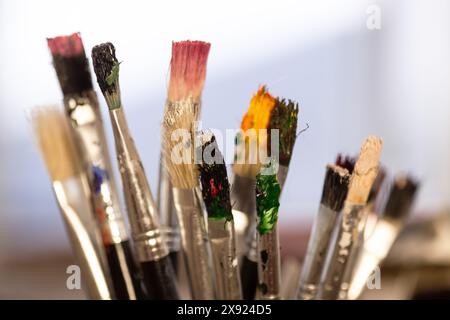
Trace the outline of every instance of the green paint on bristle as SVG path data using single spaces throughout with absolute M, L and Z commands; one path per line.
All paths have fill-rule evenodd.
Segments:
M 259 173 L 256 178 L 256 206 L 259 219 L 257 229 L 261 235 L 271 232 L 275 226 L 278 220 L 279 198 L 281 191 L 281 189 L 277 179 L 276 173 L 268 174 L 263 174 Z
M 210 140 L 206 142 L 201 146 L 202 150 L 202 162 L 198 166 L 200 174 L 200 179 L 203 199 L 207 210 L 208 218 L 214 220 L 224 220 L 229 221 L 233 220 L 232 210 L 230 196 L 230 187 L 227 175 L 226 166 L 215 139 L 214 135 L 212 135 Z M 204 159 L 207 152 L 213 159 Z M 209 164 L 206 160 L 212 160 Z
M 281 99 L 277 98 L 275 107 L 273 108 L 268 128 L 271 129 L 279 129 L 279 163 L 284 166 L 289 166 L 289 165 L 297 135 L 297 127 L 299 107 L 297 102 L 290 100 Z M 270 132 L 269 134 L 269 153 L 270 151 Z

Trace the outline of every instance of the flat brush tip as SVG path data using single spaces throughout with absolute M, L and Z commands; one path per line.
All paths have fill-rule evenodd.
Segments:
M 203 88 L 206 75 L 206 66 L 211 44 L 203 41 L 188 41 L 172 42 L 172 56 L 170 66 L 170 80 L 168 94 L 169 101 L 176 101 L 192 97 L 195 99 L 199 99 L 201 95 Z
M 116 90 L 116 86 L 118 81 L 119 63 L 116 57 L 115 52 L 115 48 L 113 44 L 109 42 L 95 46 L 92 50 L 92 60 L 95 74 L 96 74 L 99 86 L 103 93 L 113 94 Z
M 336 212 L 341 210 L 344 204 L 348 191 L 350 180 L 350 175 L 349 171 L 345 168 L 337 165 L 328 165 L 327 167 L 322 194 L 321 203 L 325 206 Z
M 77 32 L 70 35 L 59 36 L 51 38 L 47 38 L 47 43 L 52 55 L 54 56 L 57 55 L 65 57 L 71 57 L 80 55 L 85 56 L 84 49 L 82 39 L 80 33 Z

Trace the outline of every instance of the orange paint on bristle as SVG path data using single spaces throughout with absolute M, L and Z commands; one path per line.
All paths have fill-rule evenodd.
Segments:
M 249 129 L 265 129 L 268 127 L 272 111 L 276 104 L 276 99 L 267 91 L 265 86 L 262 86 L 254 96 L 252 97 L 249 108 L 246 114 L 245 114 L 241 123 L 241 130 L 245 131 Z
M 52 55 L 55 56 L 72 57 L 80 55 L 85 55 L 84 48 L 80 33 L 76 33 L 66 36 L 60 36 L 52 38 L 47 38 L 47 43 Z
M 191 97 L 197 100 L 200 98 L 203 88 L 206 75 L 206 68 L 208 56 L 210 48 L 210 43 L 199 41 L 181 41 L 181 42 L 172 42 L 172 53 L 170 79 L 169 85 L 168 96 L 169 101 L 177 101 Z

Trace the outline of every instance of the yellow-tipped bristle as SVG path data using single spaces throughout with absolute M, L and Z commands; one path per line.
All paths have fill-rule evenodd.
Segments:
M 80 171 L 78 156 L 70 130 L 68 123 L 63 113 L 57 107 L 50 106 L 46 107 L 37 107 L 31 111 L 31 119 L 35 135 L 36 135 L 38 145 L 49 173 L 53 181 L 62 181 L 71 177 L 78 175 Z
M 238 142 L 236 144 L 236 160 L 233 166 L 233 172 L 241 177 L 255 178 L 261 168 L 261 159 L 259 159 L 259 154 L 253 154 L 259 152 L 259 150 L 267 150 L 267 135 L 259 136 L 259 130 L 263 129 L 267 129 L 270 122 L 270 117 L 273 109 L 276 105 L 276 100 L 267 90 L 263 85 L 252 98 L 248 110 L 244 116 L 241 125 L 241 130 L 237 138 Z M 256 130 L 254 135 L 249 134 L 251 129 Z
M 348 193 L 346 203 L 353 205 L 364 205 L 366 202 L 371 188 L 379 171 L 379 163 L 383 141 L 382 139 L 374 136 L 369 136 L 362 146 L 352 174 Z
M 198 186 L 198 173 L 194 158 L 194 145 L 195 123 L 198 116 L 198 106 L 191 98 L 177 102 L 171 109 L 165 111 L 163 123 L 163 159 L 173 186 L 177 188 L 189 189 Z

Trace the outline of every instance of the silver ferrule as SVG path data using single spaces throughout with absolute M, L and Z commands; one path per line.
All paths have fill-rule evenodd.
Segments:
M 209 241 L 205 225 L 205 221 L 201 211 L 199 200 L 195 189 L 189 189 L 173 188 L 173 194 L 175 206 L 180 226 L 182 250 L 184 255 L 191 292 L 193 299 L 205 300 L 214 299 L 214 287 L 212 273 L 210 266 L 210 254 Z
M 256 203 L 255 190 L 256 180 L 234 174 L 233 179 L 230 198 L 231 196 L 232 211 L 235 222 L 237 248 L 238 256 L 245 254 L 248 250 L 247 244 L 248 238 L 253 231 L 252 225 L 256 219 Z
M 213 267 L 215 275 L 215 282 L 217 299 L 224 300 L 241 300 L 242 296 L 238 262 L 236 251 L 234 232 L 234 220 L 228 221 L 224 219 L 219 220 L 209 219 L 208 222 L 208 229 L 211 246 Z
M 347 295 L 347 299 L 353 300 L 358 298 L 362 292 L 367 281 L 367 280 L 376 267 L 382 262 L 387 255 L 391 247 L 400 231 L 403 224 L 396 219 L 386 219 L 382 218 L 377 222 L 373 231 L 369 238 L 365 242 L 359 258 L 356 265 Z
M 325 264 L 326 253 L 332 238 L 332 233 L 337 221 L 338 213 L 321 204 L 319 208 L 318 213 L 314 221 L 308 244 L 307 251 L 305 256 L 301 273 L 298 291 L 297 298 L 303 300 L 308 300 L 315 299 L 319 287 L 321 274 Z
M 87 91 L 80 95 L 72 95 L 64 97 L 64 102 L 66 113 L 70 121 L 78 148 L 82 157 L 84 167 L 89 183 L 91 198 L 97 220 L 101 231 L 102 241 L 105 245 L 115 243 L 119 243 L 128 239 L 125 225 L 121 211 L 118 194 L 112 170 L 104 128 L 98 103 L 97 97 L 94 91 Z
M 270 232 L 263 234 L 258 233 L 258 291 L 257 295 L 258 299 L 269 300 L 274 300 L 281 299 L 281 263 L 277 223 Z
M 173 198 L 172 187 L 167 170 L 163 165 L 163 162 L 161 158 L 159 166 L 159 178 L 157 198 L 158 200 L 158 207 L 160 216 L 161 230 L 167 243 L 168 248 L 170 252 L 178 252 L 180 248 L 180 233 L 175 210 Z
M 335 237 L 334 242 L 332 242 L 327 255 L 327 261 L 328 263 L 323 270 L 321 277 L 321 283 L 319 297 L 321 299 L 331 300 L 345 298 L 340 296 L 341 288 L 347 267 L 348 266 L 354 250 L 358 247 L 358 242 L 361 238 L 361 234 L 358 230 L 361 221 L 366 213 L 363 205 L 345 205 L 342 214 Z
M 158 211 L 153 199 L 151 192 L 140 158 L 133 140 L 129 132 L 128 126 L 122 108 L 117 108 L 109 111 L 111 119 L 116 148 L 119 170 L 121 174 L 126 204 L 131 228 L 137 256 L 140 262 L 158 260 L 168 255 L 168 249 L 159 228 Z
M 82 276 L 87 288 L 87 294 L 89 298 L 94 299 L 111 300 L 111 293 L 108 286 L 108 278 L 102 266 L 101 259 L 89 235 L 89 233 L 80 216 L 70 204 L 68 198 L 66 188 L 63 182 L 53 181 L 53 188 L 61 212 L 69 238 L 76 255 L 77 261 L 82 271 Z

